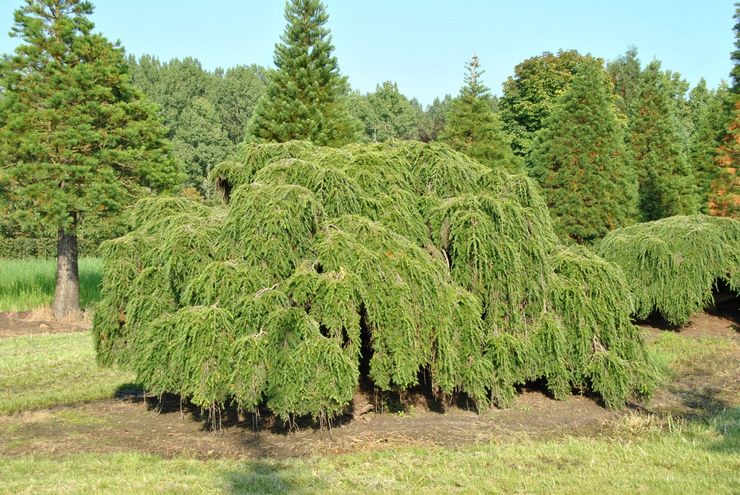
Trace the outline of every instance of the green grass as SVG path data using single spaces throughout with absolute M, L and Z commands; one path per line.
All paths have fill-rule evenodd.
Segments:
M 30 336 L 22 336 L 0 339 L 0 413 L 9 413 L 32 409 L 112 397 L 120 385 L 133 381 L 134 375 L 110 369 L 99 368 L 96 363 L 91 337 L 89 333 L 65 333 L 61 334 Z
M 104 454 L 75 454 L 0 456 L 0 494 L 191 493 L 233 494 L 386 493 L 420 494 L 465 493 L 600 494 L 639 493 L 662 494 L 735 494 L 740 483 L 740 408 L 734 407 L 712 417 L 690 421 L 644 414 L 629 414 L 597 435 L 541 439 L 519 434 L 489 444 L 459 448 L 400 448 L 347 455 L 285 460 L 257 459 L 200 460 L 189 458 L 169 458 L 129 451 Z M 133 377 L 97 368 L 89 334 L 76 333 L 0 339 L 0 410 L 7 412 L 106 397 Z M 649 344 L 671 367 L 692 366 L 738 350 L 736 342 L 725 338 L 687 338 L 666 332 Z M 95 418 L 67 409 L 53 412 L 45 421 L 72 423 L 95 427 Z M 10 435 L 16 429 L 25 427 L 19 417 L 5 416 L 0 434 Z
M 56 261 L 49 259 L 0 259 L 0 311 L 22 311 L 51 306 L 55 287 Z M 97 258 L 81 258 L 79 263 L 81 307 L 86 308 L 100 299 L 99 289 L 102 269 L 102 261 Z
M 262 494 L 283 493 L 393 493 L 416 494 L 454 493 L 611 494 L 615 493 L 686 494 L 733 494 L 740 485 L 739 409 L 707 423 L 680 425 L 671 429 L 651 424 L 634 427 L 628 420 L 612 434 L 595 438 L 571 437 L 543 441 L 517 435 L 506 441 L 458 449 L 430 448 L 409 448 L 357 454 L 282 461 L 264 460 L 219 460 L 203 461 L 129 453 L 97 455 L 86 454 L 57 458 L 31 456 L 19 458 L 0 458 L 0 493 L 256 493 Z

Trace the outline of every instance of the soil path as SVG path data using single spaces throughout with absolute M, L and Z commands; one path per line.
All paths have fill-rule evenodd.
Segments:
M 72 321 L 54 321 L 48 311 L 35 311 L 31 312 L 4 312 L 0 313 L 0 338 L 4 338 L 25 335 L 35 335 L 53 333 L 78 332 L 86 331 L 91 328 L 91 322 L 88 320 Z

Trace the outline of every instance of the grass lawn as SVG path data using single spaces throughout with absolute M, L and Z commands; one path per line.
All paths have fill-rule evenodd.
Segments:
M 78 332 L 31 336 L 22 336 L 0 339 L 0 413 L 11 413 L 25 410 L 113 397 L 117 389 L 134 378 L 133 374 L 97 367 L 91 334 Z
M 618 493 L 681 494 L 737 494 L 740 481 L 740 401 L 733 386 L 728 389 L 728 408 L 694 420 L 642 413 L 629 413 L 598 433 L 539 438 L 517 433 L 492 443 L 456 448 L 407 447 L 332 456 L 282 460 L 262 459 L 224 459 L 206 460 L 178 457 L 164 457 L 125 449 L 112 453 L 66 453 L 62 450 L 52 455 L 0 456 L 0 494 L 189 493 L 233 494 L 238 493 L 325 493 L 332 494 L 365 493 L 441 494 L 450 493 L 614 494 Z M 0 410 L 4 413 L 112 396 L 117 387 L 131 380 L 132 376 L 96 367 L 89 333 L 70 333 L 0 339 Z M 679 374 L 721 356 L 737 356 L 737 342 L 730 338 L 687 338 L 664 332 L 649 345 Z M 53 421 L 76 421 L 95 428 L 94 418 L 81 417 L 74 408 L 52 414 Z M 23 427 L 22 422 L 6 415 L 1 417 L 4 432 Z
M 553 440 L 539 440 L 517 435 L 506 441 L 457 449 L 429 448 L 409 448 L 357 454 L 282 461 L 264 460 L 219 460 L 203 461 L 179 458 L 170 459 L 138 453 L 122 453 L 102 455 L 82 454 L 59 458 L 38 457 L 0 458 L 0 493 L 267 493 L 399 493 L 410 494 L 477 493 L 590 494 L 594 493 L 707 494 L 734 494 L 740 484 L 740 430 L 740 411 L 735 409 L 709 422 L 668 427 L 627 420 L 617 425 L 614 432 L 596 438 L 569 437 Z
M 23 311 L 50 306 L 53 300 L 56 276 L 56 261 L 52 259 L 0 259 L 0 311 Z M 83 309 L 88 308 L 93 303 L 99 300 L 99 287 L 101 279 L 102 261 L 97 258 L 80 258 L 79 263 L 81 305 Z

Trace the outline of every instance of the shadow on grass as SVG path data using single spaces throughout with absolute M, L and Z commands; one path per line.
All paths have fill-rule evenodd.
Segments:
M 243 469 L 227 471 L 223 476 L 226 486 L 227 493 L 234 494 L 288 494 L 298 490 L 298 486 L 288 475 L 287 469 L 281 463 L 256 460 L 252 460 L 244 464 Z M 308 488 L 304 486 L 302 489 Z
M 719 414 L 712 419 L 711 424 L 716 431 L 721 435 L 721 440 L 712 444 L 709 449 L 711 451 L 726 454 L 735 455 L 740 454 L 740 407 L 734 407 Z

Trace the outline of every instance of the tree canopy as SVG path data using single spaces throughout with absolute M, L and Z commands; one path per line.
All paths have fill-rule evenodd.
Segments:
M 556 227 L 561 234 L 580 243 L 591 243 L 615 228 L 625 226 L 637 218 L 637 179 L 628 162 L 624 141 L 624 130 L 619 118 L 610 80 L 599 61 L 585 60 L 579 66 L 571 82 L 546 120 L 544 129 L 539 133 L 531 158 L 531 173 L 541 184 L 550 211 L 553 215 Z
M 170 188 L 180 183 L 180 174 L 170 156 L 164 129 L 154 109 L 132 85 L 122 49 L 92 31 L 94 26 L 88 17 L 94 10 L 89 2 L 78 0 L 27 0 L 25 6 L 16 11 L 12 35 L 22 39 L 14 54 L 4 56 L 0 65 L 3 93 L 0 112 L 0 160 L 5 166 L 0 169 L 0 185 L 8 200 L 4 207 L 27 230 L 51 233 L 60 237 L 55 315 L 60 316 L 79 310 L 78 301 L 76 235 L 80 224 L 90 218 L 114 215 L 141 195 Z
M 307 140 L 320 145 L 341 145 L 350 142 L 356 134 L 358 123 L 350 114 L 347 104 L 348 83 L 345 77 L 341 76 L 329 30 L 326 26 L 328 15 L 321 0 L 291 0 L 286 4 L 285 17 L 287 24 L 279 42 L 275 47 L 274 62 L 277 70 L 269 72 L 266 93 L 259 102 L 249 126 L 248 138 L 260 142 L 284 142 L 297 139 Z
M 438 136 L 439 140 L 485 165 L 492 167 L 502 167 L 511 172 L 518 172 L 521 167 L 520 159 L 514 155 L 511 149 L 511 138 L 504 130 L 499 116 L 494 112 L 490 92 L 480 79 L 482 73 L 478 56 L 473 56 L 466 66 L 465 85 L 461 88 L 459 96 L 451 101 L 450 108 L 445 120 L 445 125 Z
M 566 88 L 579 63 L 592 56 L 583 55 L 574 50 L 561 50 L 554 54 L 549 52 L 525 60 L 514 68 L 514 74 L 503 83 L 503 94 L 499 103 L 502 119 L 506 129 L 513 137 L 513 149 L 516 154 L 527 158 L 532 148 L 536 132 L 542 129 L 558 97 Z

